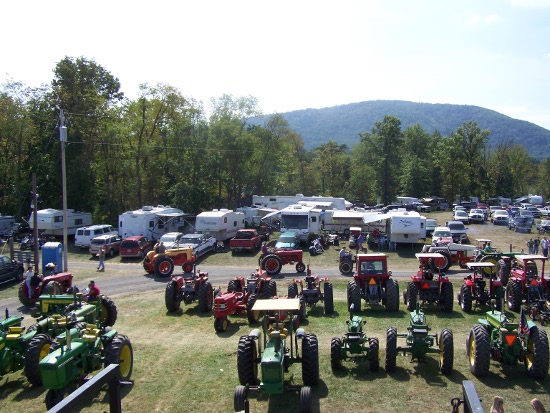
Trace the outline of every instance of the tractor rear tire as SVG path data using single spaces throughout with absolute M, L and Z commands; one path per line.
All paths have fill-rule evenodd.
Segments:
M 498 311 L 502 311 L 503 307 L 504 294 L 504 290 L 502 286 L 498 286 L 494 288 L 495 302 L 495 310 Z
M 213 302 L 213 290 L 210 281 L 203 281 L 199 287 L 198 292 L 198 301 L 199 311 L 204 312 L 202 313 L 208 312 L 212 310 Z
M 446 282 L 441 285 L 441 307 L 444 312 L 452 312 L 453 310 L 454 297 L 453 286 L 450 282 Z
M 378 371 L 379 369 L 379 342 L 378 338 L 369 338 L 369 363 L 370 371 L 374 373 Z
M 290 283 L 288 287 L 288 296 L 289 298 L 293 298 L 297 297 L 298 293 L 298 288 L 296 283 Z
M 353 272 L 353 261 L 351 260 L 341 260 L 339 264 L 339 269 L 341 273 L 345 275 L 350 274 Z
M 359 287 L 355 281 L 356 280 L 349 280 L 347 288 L 347 301 L 348 311 L 353 304 L 353 312 L 357 312 L 361 311 L 361 293 Z
M 418 301 L 419 289 L 416 283 L 412 282 L 409 282 L 407 289 L 406 296 L 407 306 L 407 310 L 412 311 L 416 310 L 416 306 Z
M 296 268 L 296 272 L 301 273 L 305 271 L 306 269 L 306 265 L 302 262 L 298 262 L 295 267 Z
M 518 312 L 520 311 L 522 302 L 522 292 L 521 285 L 516 282 L 512 282 L 507 285 L 506 290 L 506 300 L 508 307 L 511 311 Z
M 166 307 L 169 312 L 175 312 L 179 310 L 181 301 L 178 297 L 178 284 L 175 280 L 171 280 L 167 284 L 165 292 L 165 303 Z
M 259 321 L 260 315 L 260 311 L 253 311 L 252 308 L 257 298 L 256 294 L 251 294 L 248 299 L 246 307 L 247 309 L 247 315 L 248 321 L 251 325 L 255 324 Z
M 300 390 L 300 412 L 303 413 L 309 413 L 312 411 L 311 392 L 311 387 L 307 386 L 302 386 Z
M 392 326 L 387 329 L 386 342 L 385 368 L 387 372 L 394 372 L 396 368 L 397 348 L 397 328 Z
M 28 298 L 26 285 L 24 280 L 20 285 L 18 293 L 18 297 L 20 302 L 25 306 L 31 306 L 35 303 L 34 302 L 33 300 Z
M 491 357 L 490 336 L 488 328 L 486 326 L 479 324 L 475 324 L 470 331 L 469 337 L 467 341 L 467 354 L 471 373 L 478 377 L 483 377 L 488 375 L 489 371 Z
M 56 281 L 51 281 L 46 284 L 41 292 L 41 294 L 53 295 L 57 295 L 62 294 L 62 287 L 60 283 Z
M 492 263 L 495 265 L 495 269 L 497 266 L 499 261 L 498 256 L 494 255 L 484 255 L 480 260 L 480 262 L 487 262 Z M 490 278 L 492 274 L 491 272 L 494 271 L 490 267 L 486 267 L 481 269 L 484 277 Z
M 264 299 L 270 299 L 276 296 L 277 296 L 277 288 L 276 281 L 274 280 L 270 280 L 266 283 L 264 282 L 261 292 L 259 294 L 259 298 Z
M 258 382 L 258 365 L 257 363 L 258 353 L 256 340 L 250 336 L 244 335 L 240 337 L 238 345 L 237 361 L 238 375 L 240 384 L 244 386 L 249 385 L 256 385 Z
M 105 346 L 105 355 L 104 368 L 111 364 L 119 364 L 118 376 L 118 380 L 129 381 L 133 370 L 133 349 L 130 341 L 126 335 L 118 334 Z
M 234 411 L 237 412 L 241 412 L 245 410 L 245 405 L 246 395 L 247 391 L 245 386 L 241 385 L 240 385 L 236 387 L 234 394 Z
M 241 285 L 239 281 L 237 280 L 230 280 L 228 283 L 227 292 L 230 293 L 237 292 L 241 292 Z
M 304 299 L 303 296 L 300 296 L 299 299 L 300 303 L 299 314 L 299 318 L 301 322 L 305 321 L 307 318 L 307 307 Z
M 508 283 L 510 276 L 511 269 L 510 267 L 510 263 L 508 260 L 502 259 L 498 261 L 498 276 L 503 286 L 506 287 Z
M 268 255 L 262 260 L 261 267 L 263 269 L 270 275 L 276 275 L 280 273 L 282 268 L 282 261 L 277 255 L 271 254 L 269 255 Z
M 386 282 L 386 311 L 391 312 L 395 312 L 399 310 L 399 288 L 397 280 L 389 279 Z
M 331 367 L 333 371 L 336 371 L 342 368 L 342 364 L 341 362 L 342 358 L 341 350 L 343 346 L 343 342 L 341 338 L 337 337 L 333 337 L 331 341 Z
M 324 305 L 324 314 L 326 315 L 330 315 L 334 313 L 334 304 L 333 291 L 333 287 L 332 283 L 326 282 L 325 282 L 323 287 Z
M 439 253 L 444 257 L 442 258 L 438 258 L 437 261 L 443 261 L 443 263 L 439 268 L 436 264 L 436 259 L 429 259 L 429 266 L 432 271 L 434 274 L 438 274 L 440 272 L 446 272 L 450 267 L 452 263 L 450 255 L 448 251 L 449 250 L 434 250 L 430 252 L 435 252 Z
M 174 264 L 171 258 L 165 256 L 161 256 L 156 259 L 154 265 L 154 270 L 155 276 L 165 278 L 169 277 L 173 273 L 174 269 Z
M 472 301 L 473 299 L 471 290 L 466 284 L 462 284 L 459 299 L 459 303 L 461 307 L 461 309 L 465 312 L 470 312 L 472 309 Z
M 25 352 L 24 369 L 24 373 L 30 383 L 34 386 L 38 386 L 42 384 L 42 379 L 39 367 L 39 362 L 50 353 L 51 347 L 54 341 L 48 334 L 36 334 L 30 341 Z
M 108 297 L 103 296 L 101 299 L 101 315 L 100 320 L 103 326 L 113 326 L 116 322 L 118 314 L 117 308 L 113 301 Z
M 530 334 L 528 346 L 527 345 L 528 352 L 525 357 L 524 364 L 529 377 L 540 380 L 544 379 L 547 374 L 549 366 L 549 343 L 547 334 L 545 330 L 534 325 L 530 330 Z
M 439 339 L 440 361 L 440 370 L 442 374 L 446 375 L 451 374 L 452 370 L 453 370 L 454 352 L 453 334 L 451 329 L 443 328 Z
M 306 334 L 305 338 L 302 341 L 302 377 L 304 385 L 309 386 L 317 385 L 319 380 L 319 364 L 318 341 L 316 335 L 312 334 Z

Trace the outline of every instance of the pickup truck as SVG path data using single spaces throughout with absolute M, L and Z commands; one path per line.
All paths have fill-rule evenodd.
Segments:
M 205 234 L 196 233 L 194 234 L 186 234 L 181 236 L 177 242 L 179 248 L 193 248 L 193 256 L 198 258 L 208 252 L 215 251 L 215 248 L 217 241 L 215 237 L 205 235 Z
M 266 239 L 264 235 L 259 234 L 257 230 L 253 229 L 242 229 L 236 232 L 235 237 L 230 240 L 230 249 L 232 253 L 233 253 L 245 250 L 254 252 L 260 249 L 262 242 Z

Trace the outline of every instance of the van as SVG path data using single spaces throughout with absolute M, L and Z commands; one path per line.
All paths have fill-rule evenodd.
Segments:
M 88 227 L 84 227 L 77 229 L 74 238 L 75 245 L 83 249 L 88 248 L 90 244 L 92 239 L 98 236 L 105 235 L 118 235 L 118 231 L 110 225 L 102 224 L 104 225 L 93 225 Z

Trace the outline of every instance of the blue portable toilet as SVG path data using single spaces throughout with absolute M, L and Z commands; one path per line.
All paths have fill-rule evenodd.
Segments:
M 62 259 L 63 247 L 60 242 L 46 242 L 42 247 L 42 273 L 47 276 L 60 271 L 58 270 L 62 268 Z M 51 263 L 55 264 L 54 270 L 47 265 Z

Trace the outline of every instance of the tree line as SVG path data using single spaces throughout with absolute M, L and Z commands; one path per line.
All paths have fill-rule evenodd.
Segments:
M 141 85 L 138 99 L 132 100 L 123 97 L 118 79 L 92 59 L 66 57 L 55 65 L 51 84 L 32 89 L 17 81 L 8 81 L 0 88 L 0 213 L 25 218 L 30 214 L 32 173 L 37 175 L 38 208 L 62 208 L 61 154 L 59 138 L 60 108 L 64 111 L 68 137 L 65 147 L 68 208 L 93 212 L 94 222 L 116 223 L 119 213 L 146 205 L 169 205 L 194 213 L 215 208 L 233 208 L 251 204 L 252 195 L 293 195 L 297 193 L 340 197 L 369 204 L 390 203 L 399 195 L 418 197 L 437 195 L 451 201 L 461 196 L 477 196 L 482 199 L 498 196 L 514 198 L 530 192 L 549 197 L 550 161 L 534 161 L 522 145 L 507 142 L 490 149 L 487 144 L 490 131 L 480 129 L 475 120 L 467 121 L 447 137 L 437 132 L 429 134 L 418 124 L 402 130 L 400 119 L 389 115 L 375 123 L 371 130 L 361 133 L 358 144 L 352 148 L 332 140 L 308 151 L 300 135 L 294 132 L 281 114 L 272 115 L 260 126 L 249 121 L 262 115 L 258 100 L 252 96 L 238 97 L 227 95 L 211 99 L 208 107 L 167 84 Z

